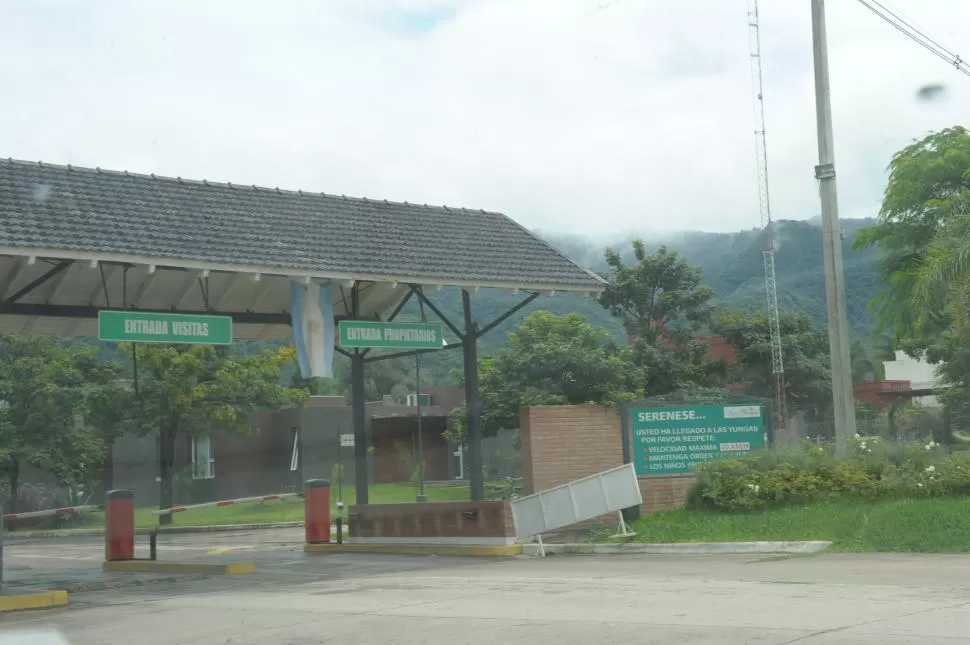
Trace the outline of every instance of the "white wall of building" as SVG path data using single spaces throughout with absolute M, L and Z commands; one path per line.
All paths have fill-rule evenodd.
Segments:
M 906 355 L 904 351 L 896 350 L 895 355 L 895 360 L 884 362 L 886 380 L 907 380 L 911 382 L 912 389 L 916 390 L 933 388 L 937 386 L 938 380 L 936 373 L 936 366 L 921 360 L 916 360 Z M 929 406 L 939 406 L 935 396 L 914 397 L 913 402 L 919 404 Z

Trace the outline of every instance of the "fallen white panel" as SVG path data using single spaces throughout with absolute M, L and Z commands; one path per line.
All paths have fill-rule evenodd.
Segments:
M 522 539 L 641 504 L 642 498 L 633 464 L 625 464 L 619 467 L 576 480 L 538 493 L 513 500 L 511 506 L 516 537 Z

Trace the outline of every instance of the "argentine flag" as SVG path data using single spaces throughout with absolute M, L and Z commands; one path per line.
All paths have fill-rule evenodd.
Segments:
M 302 378 L 333 377 L 333 358 L 335 338 L 335 330 L 331 284 L 327 281 L 323 283 L 311 283 L 307 285 L 291 281 L 291 321 L 294 344 Z

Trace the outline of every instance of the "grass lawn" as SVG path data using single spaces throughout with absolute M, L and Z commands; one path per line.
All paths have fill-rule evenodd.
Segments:
M 871 503 L 853 501 L 822 503 L 808 506 L 783 508 L 749 513 L 732 513 L 690 510 L 660 512 L 638 520 L 633 523 L 637 541 L 655 543 L 717 541 L 758 541 L 825 540 L 832 541 L 834 550 L 849 552 L 932 552 L 947 553 L 970 552 L 970 498 L 902 500 Z M 611 530 L 595 531 L 593 539 L 603 542 Z
M 187 526 L 302 521 L 304 517 L 303 498 L 294 497 L 276 501 L 256 502 L 213 508 L 204 508 L 174 514 L 173 526 Z M 408 484 L 376 484 L 369 487 L 370 502 L 374 504 L 405 503 L 415 501 L 415 488 Z M 470 498 L 468 486 L 450 486 L 427 486 L 426 491 L 430 502 L 453 501 L 464 501 Z M 60 528 L 96 528 L 104 525 L 104 512 L 83 513 L 79 522 L 72 521 L 70 525 Z M 157 518 L 151 514 L 153 507 L 136 508 L 135 522 L 137 528 L 149 528 L 157 525 Z M 356 487 L 344 485 L 343 490 L 343 499 L 348 506 L 354 503 Z M 40 530 L 57 528 L 53 524 L 28 526 L 22 530 Z M 331 514 L 336 517 L 336 505 L 337 488 L 332 488 Z M 16 531 L 16 527 L 9 522 L 4 529 Z

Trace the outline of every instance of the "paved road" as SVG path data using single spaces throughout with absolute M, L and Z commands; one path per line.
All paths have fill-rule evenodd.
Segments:
M 0 619 L 0 645 L 16 630 L 58 629 L 72 645 L 127 645 L 136 634 L 143 645 L 339 643 L 345 645 L 384 643 L 569 645 L 607 642 L 721 644 L 933 644 L 970 642 L 970 556 L 829 555 L 783 559 L 730 556 L 675 557 L 631 556 L 494 560 L 350 554 L 307 556 L 295 545 L 277 544 L 272 548 L 245 549 L 258 564 L 257 574 L 74 594 L 71 608 L 54 612 L 14 614 Z M 239 552 L 225 552 L 206 557 L 226 558 Z
M 7 539 L 4 546 L 4 570 L 5 590 L 12 592 L 95 584 L 132 577 L 121 574 L 105 574 L 100 571 L 104 556 L 103 538 L 98 536 L 77 536 L 65 538 Z M 159 535 L 158 559 L 179 561 L 212 560 L 250 560 L 271 556 L 275 551 L 296 550 L 304 539 L 303 528 L 286 529 Z M 136 539 L 136 557 L 148 557 L 148 537 L 139 535 Z

